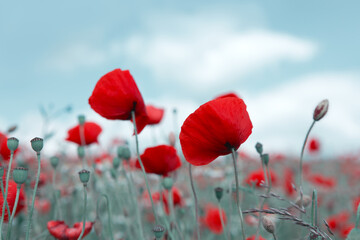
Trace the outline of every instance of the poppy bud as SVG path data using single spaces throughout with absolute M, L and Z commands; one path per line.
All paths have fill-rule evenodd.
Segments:
M 32 149 L 39 154 L 43 147 L 43 139 L 38 137 L 33 138 L 30 142 L 31 142 Z
M 262 156 L 261 154 L 261 159 L 266 166 L 268 165 L 269 161 L 269 155 L 267 154 L 263 154 Z
M 303 207 L 305 207 L 309 206 L 312 200 L 312 198 L 311 197 L 307 195 L 303 195 L 303 198 L 302 203 Z M 301 202 L 301 198 L 299 196 L 296 200 L 295 204 L 300 207 Z
M 275 232 L 275 224 L 272 218 L 267 216 L 263 216 L 265 217 L 262 217 L 262 224 L 266 231 L 272 234 Z
M 329 105 L 329 101 L 326 99 L 322 101 L 316 106 L 316 107 L 313 114 L 313 119 L 316 121 L 318 121 L 323 118 L 326 114 L 328 110 Z
M 94 223 L 94 229 L 97 236 L 100 237 L 102 230 L 102 224 L 99 217 L 97 216 Z
M 174 147 L 175 146 L 176 138 L 174 133 L 172 132 L 170 132 L 168 139 L 169 140 L 169 144 Z
M 85 121 L 85 116 L 83 115 L 79 115 L 78 118 L 79 125 L 84 125 Z
M 13 152 L 18 148 L 19 140 L 17 138 L 11 137 L 12 138 L 8 138 L 7 141 L 7 146 L 9 150 Z
M 87 182 L 88 183 L 90 176 L 90 172 L 88 170 L 82 169 L 84 170 L 79 171 L 79 176 L 82 183 L 86 186 Z
M 116 171 L 113 167 L 111 170 L 110 168 L 110 173 L 113 179 L 116 179 L 117 175 Z
M 4 167 L 0 166 L 0 179 L 1 181 L 4 175 Z
M 169 177 L 165 177 L 167 178 L 164 178 L 162 183 L 163 187 L 167 190 L 170 190 L 172 188 L 173 184 L 173 179 Z
M 130 149 L 129 150 L 128 146 L 124 145 L 120 146 L 117 149 L 117 154 L 119 158 L 122 158 L 126 160 L 129 160 L 131 156 Z
M 261 143 L 257 142 L 255 146 L 257 152 L 261 155 L 263 151 L 263 145 Z
M 223 195 L 223 188 L 219 187 L 217 187 L 213 190 L 215 191 L 215 195 L 218 201 L 220 201 Z
M 55 156 L 54 156 L 50 158 L 50 162 L 53 168 L 56 169 L 57 166 L 59 162 L 59 158 Z
M 163 236 L 165 229 L 162 225 L 155 225 L 157 226 L 153 227 L 153 231 L 156 238 L 157 239 L 161 239 Z
M 78 146 L 78 147 L 77 151 L 78 155 L 79 158 L 83 158 L 85 155 L 85 150 L 83 146 Z
M 28 176 L 28 169 L 26 168 L 20 167 L 18 167 L 13 170 L 13 178 L 15 182 L 19 185 L 24 184 Z
M 118 169 L 119 165 L 120 167 L 121 159 L 118 157 L 114 157 L 113 160 L 113 167 L 114 169 Z

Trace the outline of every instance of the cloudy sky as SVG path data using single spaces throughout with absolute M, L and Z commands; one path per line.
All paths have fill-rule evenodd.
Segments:
M 146 103 L 166 108 L 166 115 L 161 127 L 146 130 L 141 134 L 142 148 L 152 144 L 152 135 L 155 131 L 158 143 L 165 141 L 165 137 L 173 128 L 172 109 L 176 107 L 179 113 L 177 122 L 179 129 L 183 120 L 201 104 L 222 93 L 234 91 L 244 98 L 254 126 L 253 133 L 243 148 L 251 152 L 256 142 L 260 140 L 268 151 L 298 154 L 307 129 L 311 123 L 313 110 L 317 103 L 327 97 L 330 102 L 329 114 L 314 127 L 313 135 L 321 140 L 323 155 L 329 155 L 360 151 L 360 56 L 359 52 L 360 32 L 358 27 L 360 2 L 301 1 L 297 2 L 275 1 L 164 1 L 1 1 L 0 6 L 0 101 L 0 132 L 15 124 L 19 127 L 15 134 L 24 144 L 32 138 L 43 134 L 43 121 L 39 109 L 40 105 L 54 112 L 70 104 L 74 111 L 70 114 L 63 114 L 50 122 L 47 130 L 56 134 L 48 143 L 47 151 L 52 154 L 60 145 L 72 145 L 62 141 L 66 136 L 66 130 L 76 124 L 78 114 L 85 114 L 88 119 L 100 123 L 104 129 L 100 139 L 103 148 L 112 137 L 130 138 L 132 129 L 129 123 L 102 119 L 89 108 L 88 99 L 98 79 L 106 73 L 116 68 L 129 69 L 137 83 Z

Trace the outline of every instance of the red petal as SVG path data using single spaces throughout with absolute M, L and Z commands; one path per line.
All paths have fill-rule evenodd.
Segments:
M 97 83 L 94 89 L 92 94 L 89 99 L 89 103 L 92 109 L 102 116 L 109 119 L 131 120 L 131 112 L 135 107 L 135 111 L 136 115 L 140 115 L 146 113 L 145 105 L 143 99 L 139 90 L 133 78 L 128 70 L 123 71 L 120 69 L 116 69 L 102 76 Z
M 188 162 L 194 165 L 206 165 L 215 159 L 219 156 L 231 153 L 231 148 L 237 150 L 242 143 L 246 141 L 252 131 L 252 124 L 246 110 L 246 106 L 242 99 L 231 97 L 225 97 L 212 100 L 202 105 L 186 119 L 181 129 L 180 140 L 183 152 L 185 157 Z
M 160 123 L 161 119 L 162 120 L 164 113 L 164 109 L 155 107 L 151 105 L 146 105 L 146 109 L 148 116 L 148 124 L 150 125 L 154 125 Z
M 89 145 L 93 143 L 97 143 L 99 134 L 102 132 L 102 128 L 97 124 L 93 122 L 85 122 L 84 127 L 85 145 Z M 69 141 L 76 143 L 81 146 L 80 130 L 80 126 L 78 125 L 69 130 L 68 133 L 66 140 Z
M 58 239 L 64 240 L 68 238 L 65 235 L 65 231 L 66 231 L 68 227 L 64 222 L 65 221 L 49 221 L 47 224 L 47 226 L 49 233 L 53 236 Z

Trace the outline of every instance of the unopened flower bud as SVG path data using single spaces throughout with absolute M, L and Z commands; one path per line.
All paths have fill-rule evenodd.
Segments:
M 117 153 L 118 157 L 126 160 L 129 160 L 131 156 L 131 153 L 129 147 L 125 145 L 121 145 L 123 146 L 119 146 L 117 149 Z
M 110 173 L 113 179 L 116 179 L 117 177 L 117 173 L 115 169 L 113 167 L 111 170 L 110 168 Z
M 174 147 L 176 142 L 176 138 L 174 133 L 172 132 L 170 132 L 169 134 L 168 141 L 169 139 L 169 144 Z
M 275 232 L 275 225 L 274 221 L 271 217 L 267 216 L 263 216 L 262 219 L 262 224 L 266 231 L 272 234 Z
M 308 207 L 312 201 L 312 198 L 311 197 L 307 195 L 303 195 L 302 204 L 304 208 Z M 302 206 L 300 206 L 301 204 L 301 199 L 299 196 L 296 200 L 295 204 L 300 207 Z
M 78 147 L 77 151 L 78 155 L 79 158 L 83 158 L 85 155 L 85 150 L 83 146 L 78 146 Z
M 102 230 L 102 224 L 99 217 L 97 216 L 95 220 L 94 225 L 95 232 L 98 237 L 100 237 Z
M 261 155 L 263 151 L 263 145 L 261 143 L 257 142 L 255 146 L 257 152 Z
M 119 165 L 120 167 L 121 159 L 118 157 L 114 157 L 113 160 L 113 167 L 114 169 L 118 169 Z
M 170 190 L 172 188 L 173 184 L 173 179 L 169 177 L 165 177 L 167 178 L 164 178 L 162 183 L 163 187 L 167 190 Z
M 269 155 L 267 154 L 263 154 L 262 156 L 261 154 L 261 159 L 265 165 L 268 165 L 269 161 Z
M 9 150 L 13 152 L 17 149 L 19 144 L 19 140 L 17 138 L 13 137 L 9 138 L 7 140 L 7 146 Z
M 88 183 L 90 176 L 90 172 L 88 170 L 82 169 L 84 170 L 79 171 L 79 177 L 82 183 L 85 185 Z
M 43 139 L 38 137 L 36 137 L 32 139 L 31 142 L 32 149 L 39 154 L 43 147 Z
M 326 99 L 322 101 L 316 106 L 316 107 L 313 114 L 313 119 L 316 121 L 318 121 L 323 118 L 326 114 L 328 110 L 329 105 L 329 101 Z
M 215 195 L 218 201 L 220 201 L 223 195 L 223 188 L 221 187 L 217 187 L 213 190 L 215 191 Z
M 165 229 L 162 225 L 155 225 L 157 226 L 153 227 L 153 231 L 156 238 L 157 239 L 161 239 L 163 236 Z
M 19 185 L 24 184 L 28 176 L 28 169 L 26 168 L 20 167 L 18 167 L 13 170 L 13 178 L 15 182 Z
M 84 125 L 85 121 L 85 116 L 83 115 L 79 115 L 78 118 L 79 125 Z
M 53 168 L 56 169 L 56 167 L 57 167 L 59 162 L 59 158 L 55 156 L 54 156 L 50 158 L 50 162 Z

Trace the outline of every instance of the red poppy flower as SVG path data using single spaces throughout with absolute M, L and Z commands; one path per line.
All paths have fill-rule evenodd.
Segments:
M 314 174 L 307 176 L 307 180 L 313 184 L 320 187 L 327 188 L 331 188 L 329 189 L 336 187 L 337 183 L 336 179 L 332 177 L 327 177 L 320 174 Z
M 34 205 L 34 206 L 37 210 L 38 211 L 42 214 L 48 214 L 51 209 L 51 203 L 50 201 L 46 199 L 42 199 L 36 198 Z
M 152 125 L 159 124 L 161 121 L 163 117 L 164 113 L 164 109 L 155 107 L 151 105 L 146 105 L 146 110 L 148 118 L 148 125 Z
M 0 132 L 0 160 L 8 161 L 10 159 L 11 151 L 8 149 L 7 144 L 7 139 L 8 139 L 6 135 Z M 16 151 L 15 149 L 14 156 L 17 153 L 18 149 Z
M 77 240 L 80 235 L 82 230 L 83 224 L 82 222 L 78 222 L 74 224 L 72 228 L 70 228 L 66 225 L 64 221 L 48 221 L 47 226 L 49 233 L 57 239 L 62 240 Z M 91 231 L 93 224 L 93 222 L 86 222 L 85 225 L 85 230 L 83 236 L 84 237 Z
M 244 141 L 248 138 L 252 131 L 252 124 L 246 110 L 246 106 L 242 99 L 231 97 L 225 97 L 212 100 L 200 106 L 194 113 L 190 114 L 181 127 L 180 140 L 183 153 L 187 161 L 192 164 L 198 166 L 208 164 L 221 155 L 226 155 L 232 152 L 232 149 L 237 150 Z
M 85 122 L 84 125 L 84 135 L 85 145 L 89 145 L 93 143 L 98 143 L 98 139 L 97 139 L 99 135 L 102 131 L 102 128 L 97 124 L 93 122 Z M 80 132 L 80 126 L 78 125 L 68 130 L 68 135 L 66 139 L 68 141 L 73 142 L 79 145 L 82 145 L 81 141 Z
M 312 138 L 309 142 L 308 149 L 310 153 L 318 153 L 320 149 L 320 143 L 318 139 Z
M 262 169 L 257 169 L 259 170 L 252 171 L 245 180 L 245 182 L 250 185 L 253 185 L 251 184 L 255 183 L 255 186 L 260 187 L 261 185 L 261 183 L 265 183 L 266 181 L 264 175 L 264 173 Z M 275 185 L 277 182 L 277 176 L 270 168 L 270 175 L 272 183 L 273 184 Z
M 133 78 L 128 70 L 123 71 L 120 69 L 116 69 L 102 76 L 97 83 L 89 99 L 89 104 L 93 110 L 105 118 L 112 120 L 131 120 L 132 118 L 131 113 L 134 109 L 136 118 L 136 122 L 138 133 L 147 125 L 147 115 L 145 105 L 141 94 Z
M 12 211 L 14 207 L 17 189 L 17 185 L 13 180 L 9 181 L 8 189 L 8 193 L 7 200 L 10 211 L 12 212 Z M 24 188 L 21 188 L 19 196 L 18 206 L 17 207 L 15 215 L 17 215 L 25 206 L 25 195 L 23 189 Z M 1 216 L 3 204 L 4 202 L 4 197 L 1 193 L 0 196 L 0 216 Z M 8 221 L 9 216 L 7 210 L 8 209 L 5 209 L 4 222 Z M 4 174 L 3 183 L 4 189 L 6 185 L 5 179 L 5 176 Z
M 175 187 L 172 188 L 172 193 L 173 205 L 176 206 L 182 206 L 183 202 L 182 197 L 182 195 L 179 189 Z M 170 213 L 169 210 L 168 200 L 168 196 L 169 194 L 167 190 L 166 189 L 163 193 L 163 201 L 165 209 L 165 211 L 168 215 Z
M 147 148 L 141 156 L 142 161 L 145 169 L 147 173 L 153 173 L 166 176 L 170 172 L 175 170 L 181 166 L 181 162 L 176 150 L 174 147 L 167 145 L 159 145 L 159 146 Z M 136 167 L 139 168 L 141 167 L 138 161 L 136 163 Z
M 223 232 L 223 228 L 221 222 L 220 214 L 221 214 L 225 225 L 226 225 L 227 221 L 226 214 L 224 210 L 221 210 L 221 213 L 220 212 L 218 207 L 212 205 L 208 205 L 205 210 L 206 211 L 205 216 L 203 220 L 205 224 L 209 229 L 212 233 L 216 234 L 220 234 Z
M 343 227 L 340 231 L 340 236 L 342 239 L 346 239 L 346 238 L 351 231 L 355 228 L 355 225 L 353 224 L 347 224 L 347 225 Z
M 261 236 L 260 236 L 256 239 L 254 238 L 257 236 L 254 235 L 245 239 L 247 240 L 267 240 Z
M 328 220 L 326 220 L 329 226 L 332 231 L 338 231 L 342 229 L 347 223 L 349 220 L 351 216 L 349 212 L 345 211 L 342 211 L 337 214 L 331 216 L 326 219 Z
M 284 190 L 287 195 L 290 196 L 294 195 L 296 191 L 295 190 L 293 186 L 293 185 L 295 181 L 294 177 L 294 173 L 292 169 L 288 167 L 287 167 L 285 168 L 284 169 Z

